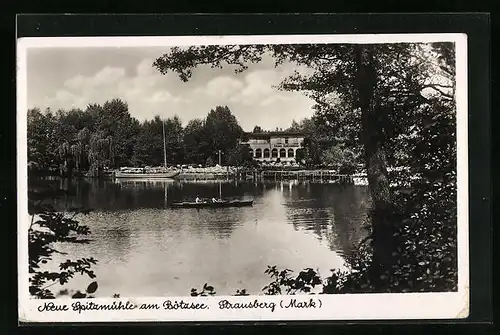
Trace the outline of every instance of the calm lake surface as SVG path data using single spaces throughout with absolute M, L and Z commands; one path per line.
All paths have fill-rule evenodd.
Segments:
M 288 268 L 296 272 L 308 267 L 316 268 L 322 277 L 328 276 L 331 269 L 344 267 L 343 255 L 349 254 L 366 233 L 362 227 L 370 204 L 367 187 L 291 181 L 287 182 L 233 182 L 119 181 L 74 180 L 70 183 L 58 179 L 42 180 L 29 181 L 34 188 L 50 185 L 57 188 L 69 189 L 73 195 L 52 202 L 60 210 L 74 206 L 94 209 L 90 214 L 76 216 L 80 223 L 90 227 L 92 241 L 86 245 L 59 245 L 59 250 L 69 253 L 57 257 L 48 267 L 54 267 L 62 260 L 93 256 L 99 263 L 94 267 L 99 287 L 96 296 L 109 297 L 118 292 L 121 296 L 188 296 L 192 288 L 201 288 L 205 282 L 214 286 L 218 295 L 233 294 L 244 287 L 251 294 L 262 294 L 262 288 L 272 280 L 264 272 L 268 265 L 275 265 L 280 269 Z M 167 204 L 174 201 L 191 201 L 197 196 L 211 198 L 221 194 L 226 199 L 254 199 L 254 207 L 206 209 L 170 209 Z M 72 289 L 84 289 L 92 280 L 77 274 L 66 287 Z

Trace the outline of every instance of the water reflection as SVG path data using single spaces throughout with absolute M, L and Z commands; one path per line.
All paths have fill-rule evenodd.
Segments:
M 361 227 L 369 206 L 367 188 L 298 182 L 223 182 L 129 181 L 80 181 L 38 180 L 29 182 L 33 188 L 47 186 L 62 187 L 70 191 L 69 195 L 52 201 L 61 210 L 75 206 L 94 209 L 89 215 L 77 217 L 91 229 L 93 242 L 86 246 L 64 246 L 71 257 L 93 257 L 99 260 L 96 271 L 99 281 L 99 294 L 107 297 L 118 292 L 123 296 L 172 295 L 187 295 L 192 287 L 198 287 L 207 281 L 215 286 L 219 294 L 234 294 L 236 289 L 245 288 L 255 294 L 260 293 L 263 286 L 269 283 L 269 279 L 263 272 L 268 264 L 298 271 L 306 267 L 316 268 L 323 275 L 328 275 L 329 269 L 341 267 L 344 263 L 342 256 L 350 253 L 355 245 L 365 234 Z M 226 199 L 254 199 L 253 207 L 190 209 L 169 209 L 170 202 L 193 200 L 196 195 L 206 198 L 221 196 Z M 86 279 L 76 278 L 72 285 L 85 285 Z

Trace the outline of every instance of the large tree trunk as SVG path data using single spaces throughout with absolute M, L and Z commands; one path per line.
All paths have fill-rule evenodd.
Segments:
M 385 110 L 378 106 L 376 94 L 377 78 L 376 67 L 374 63 L 374 53 L 373 46 L 361 45 L 355 47 L 356 74 L 355 83 L 358 94 L 362 120 L 362 128 L 361 137 L 365 151 L 365 162 L 367 170 L 367 175 L 373 204 L 371 220 L 372 224 L 373 267 L 381 270 L 388 269 L 393 263 L 393 253 L 396 248 L 393 235 L 394 220 L 388 179 L 384 132 L 384 116 Z

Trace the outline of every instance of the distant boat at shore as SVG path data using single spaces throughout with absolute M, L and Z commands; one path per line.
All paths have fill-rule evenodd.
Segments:
M 116 178 L 143 179 L 172 179 L 176 177 L 181 173 L 177 171 L 178 172 L 160 173 L 146 173 L 142 174 L 117 172 L 115 175 Z
M 159 169 L 150 168 L 123 168 L 115 173 L 115 178 L 141 179 L 172 179 L 176 177 L 181 173 L 177 170 L 173 170 L 158 168 Z
M 163 133 L 163 143 L 164 163 L 164 167 L 151 167 L 147 166 L 143 168 L 122 167 L 119 171 L 115 172 L 115 178 L 140 179 L 172 179 L 176 177 L 180 174 L 179 170 L 167 168 L 166 140 L 165 135 L 165 126 L 164 121 L 162 121 Z

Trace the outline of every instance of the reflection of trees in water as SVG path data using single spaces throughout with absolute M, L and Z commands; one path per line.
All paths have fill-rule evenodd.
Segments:
M 117 206 L 113 206 L 112 209 L 124 209 L 147 208 L 165 208 L 165 191 L 170 192 L 170 185 L 166 183 L 161 183 L 150 181 L 128 181 L 126 182 L 120 182 L 116 184 L 119 186 L 119 191 L 117 194 Z
M 306 182 L 299 183 L 298 181 L 281 182 L 278 188 L 282 195 L 287 208 L 286 215 L 287 219 L 293 226 L 295 230 L 303 229 L 314 233 L 319 240 L 323 240 L 333 217 L 330 209 L 322 203 L 324 195 L 317 192 L 328 185 L 317 185 Z
M 201 182 L 147 181 L 131 180 L 114 182 L 110 180 L 96 179 L 75 179 L 70 182 L 66 179 L 60 179 L 37 181 L 29 182 L 32 188 L 50 186 L 55 189 L 62 189 L 67 190 L 71 193 L 66 197 L 61 197 L 54 199 L 53 203 L 60 210 L 71 207 L 82 207 L 97 210 L 119 210 L 139 208 L 166 208 L 170 202 L 183 201 L 193 201 L 197 195 L 207 199 L 221 195 L 225 199 L 238 199 L 256 197 L 261 197 L 271 187 L 260 183 L 246 182 Z
M 328 228 L 332 224 L 333 218 L 333 214 L 331 209 L 327 208 L 303 207 L 296 206 L 287 210 L 287 220 L 292 223 L 295 230 L 303 229 L 314 232 L 320 241 L 328 237 L 327 233 L 332 230 Z M 308 206 L 305 202 L 302 206 Z
M 142 208 L 166 209 L 165 215 L 165 224 L 172 224 L 172 229 L 185 229 L 183 225 L 189 225 L 195 234 L 209 233 L 219 238 L 228 238 L 237 225 L 246 220 L 246 215 L 250 215 L 267 217 L 272 214 L 265 211 L 261 213 L 252 208 L 197 209 L 167 209 L 167 202 L 184 201 L 193 201 L 196 196 L 209 199 L 221 195 L 225 199 L 239 199 L 252 197 L 257 201 L 269 202 L 268 192 L 273 192 L 279 197 L 271 202 L 278 206 L 285 206 L 288 220 L 297 229 L 303 229 L 311 231 L 321 239 L 327 238 L 332 249 L 341 249 L 348 253 L 358 241 L 365 236 L 365 232 L 360 228 L 369 207 L 367 188 L 292 181 L 267 181 L 263 182 L 245 181 L 179 182 L 175 181 L 114 181 L 98 179 L 69 181 L 60 179 L 40 181 L 30 181 L 30 186 L 35 187 L 51 185 L 56 188 L 62 187 L 70 191 L 70 195 L 56 201 L 62 209 L 72 206 L 82 207 L 97 210 L 118 211 Z M 168 221 L 179 222 L 175 224 Z
M 320 240 L 326 238 L 331 249 L 345 253 L 350 253 L 357 244 L 366 236 L 366 232 L 362 227 L 366 223 L 365 219 L 369 206 L 369 199 L 366 188 L 362 187 L 308 183 L 291 185 L 289 184 L 281 185 L 280 188 L 287 206 L 287 218 L 297 230 L 298 227 L 306 230 L 313 231 Z
M 368 223 L 367 217 L 370 206 L 368 190 L 366 187 L 350 187 L 344 189 L 340 198 L 333 205 L 335 216 L 335 224 L 334 228 L 335 232 L 333 236 L 333 241 L 344 253 L 349 255 L 359 243 L 367 234 L 367 230 L 362 227 Z

